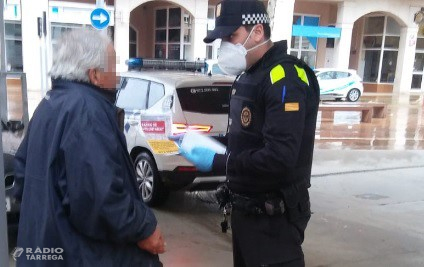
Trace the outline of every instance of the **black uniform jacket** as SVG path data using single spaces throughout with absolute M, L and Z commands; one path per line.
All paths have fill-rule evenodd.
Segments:
M 158 266 L 158 257 L 138 248 L 136 242 L 150 236 L 156 228 L 157 221 L 153 213 L 143 202 L 138 192 L 132 162 L 128 154 L 125 138 L 119 129 L 116 117 L 116 109 L 99 88 L 83 83 L 55 80 L 52 89 L 41 102 L 34 113 L 26 135 L 16 155 L 15 163 L 16 175 L 16 196 L 22 199 L 18 238 L 18 246 L 24 249 L 17 262 L 18 266 Z M 50 260 L 45 260 L 49 254 L 34 253 L 37 249 L 52 248 L 61 253 L 50 254 Z M 33 253 L 26 253 L 29 248 Z
M 302 61 L 298 60 L 287 54 L 287 45 L 285 40 L 274 44 L 262 58 L 248 70 L 237 78 L 233 85 L 230 106 L 227 155 L 215 155 L 213 169 L 217 172 L 226 167 L 230 190 L 239 193 L 266 193 L 276 191 L 283 187 L 305 181 L 309 186 L 312 162 L 316 123 L 319 100 L 319 89 L 312 71 Z

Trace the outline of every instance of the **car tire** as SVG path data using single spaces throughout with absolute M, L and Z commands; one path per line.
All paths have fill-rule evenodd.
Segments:
M 147 205 L 152 207 L 157 206 L 163 203 L 167 198 L 169 194 L 169 190 L 165 187 L 161 179 L 156 165 L 154 160 L 151 155 L 145 152 L 141 152 L 135 159 L 135 170 L 137 179 L 137 183 L 138 189 L 141 195 L 143 200 Z
M 14 209 L 13 209 L 7 213 L 8 235 L 8 241 L 10 252 L 15 246 L 16 248 L 17 240 L 17 236 L 19 220 L 19 205 L 16 205 Z M 14 155 L 3 153 L 4 170 L 4 174 L 5 186 L 6 184 L 6 177 L 12 177 L 12 180 L 7 181 L 7 186 L 14 182 Z M 15 201 L 17 200 L 12 200 Z
M 14 172 L 14 156 L 10 154 L 4 153 L 3 152 L 4 164 L 4 175 L 9 174 Z
M 346 97 L 346 100 L 350 102 L 354 102 L 358 101 L 359 97 L 360 99 L 361 94 L 359 89 L 353 88 L 355 89 L 351 89 L 348 93 Z
M 10 154 L 4 153 L 3 152 L 4 170 L 4 176 L 5 186 L 9 186 L 13 185 L 14 181 L 14 156 Z M 8 178 L 7 180 L 6 182 L 6 178 Z

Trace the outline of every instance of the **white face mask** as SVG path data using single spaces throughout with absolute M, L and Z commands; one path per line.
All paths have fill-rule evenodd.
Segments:
M 261 46 L 269 41 L 269 39 L 260 44 L 257 45 L 247 50 L 244 46 L 250 37 L 254 29 L 253 27 L 251 31 L 246 39 L 243 44 L 237 43 L 239 44 L 233 44 L 226 41 L 222 41 L 218 54 L 218 64 L 222 71 L 229 75 L 238 75 L 245 71 L 247 65 L 246 60 L 246 56 L 248 52 L 253 50 Z

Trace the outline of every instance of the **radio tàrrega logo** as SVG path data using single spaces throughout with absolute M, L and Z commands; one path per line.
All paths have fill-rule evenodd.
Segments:
M 15 261 L 19 258 L 22 257 L 22 258 L 26 258 L 26 260 L 63 260 L 63 255 L 62 255 L 64 251 L 62 248 L 42 248 L 38 247 L 34 250 L 33 248 L 26 248 L 16 247 L 12 252 L 11 254 Z
M 16 249 L 15 247 L 11 254 L 15 261 L 21 256 L 24 251 L 24 249 L 20 247 L 16 247 Z

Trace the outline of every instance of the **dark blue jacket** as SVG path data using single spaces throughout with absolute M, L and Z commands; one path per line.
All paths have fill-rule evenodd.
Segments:
M 306 184 L 309 188 L 311 173 L 316 124 L 319 102 L 319 86 L 314 73 L 304 62 L 287 54 L 287 45 L 286 41 L 275 42 L 260 60 L 237 78 L 232 87 L 232 94 L 230 102 L 228 141 L 227 149 L 229 155 L 216 155 L 214 159 L 213 170 L 219 173 L 225 170 L 227 174 L 229 188 L 235 193 L 250 195 L 256 195 L 264 193 L 277 192 L 281 189 L 297 184 Z
M 18 259 L 17 266 L 112 266 L 160 266 L 158 257 L 138 248 L 136 242 L 150 236 L 156 228 L 157 222 L 153 213 L 143 202 L 137 189 L 135 174 L 127 149 L 125 138 L 119 129 L 116 117 L 116 109 L 99 88 L 83 83 L 55 80 L 52 89 L 41 102 L 34 113 L 26 135 L 16 155 L 15 163 L 16 175 L 16 197 L 22 200 L 18 239 L 18 246 L 25 250 Z M 62 253 L 33 253 L 38 249 L 53 248 Z M 28 253 L 28 249 L 32 249 L 32 253 Z

